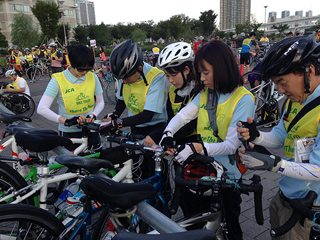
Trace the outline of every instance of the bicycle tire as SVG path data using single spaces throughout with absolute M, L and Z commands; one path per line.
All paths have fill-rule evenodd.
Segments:
M 37 67 L 33 66 L 27 69 L 29 70 L 26 71 L 26 75 L 30 82 L 32 82 L 36 81 L 40 79 L 42 74 L 41 73 L 41 69 Z
M 32 240 L 39 239 L 54 240 L 59 239 L 59 235 L 64 231 L 65 227 L 56 217 L 45 210 L 33 206 L 25 205 L 7 205 L 9 206 L 2 205 L 0 208 L 1 215 L 0 216 L 0 240 L 2 235 L 5 239 L 9 239 L 10 237 L 14 237 L 11 239 L 25 239 Z
M 3 98 L 2 103 L 4 107 L 5 107 L 12 112 L 12 113 L 17 115 L 21 112 L 23 104 L 22 99 L 18 96 L 12 94 L 14 93 L 6 93 L 2 95 Z
M 110 103 L 115 104 L 116 104 L 117 100 L 116 95 L 116 93 L 118 89 L 118 85 L 116 80 L 114 80 L 112 81 L 107 84 L 106 93 L 107 99 L 108 99 Z
M 28 185 L 24 178 L 14 169 L 6 163 L 0 161 L 0 187 L 1 189 L 0 193 L 1 197 L 3 197 L 5 192 L 10 188 L 12 188 L 14 192 L 15 191 L 19 190 L 27 186 L 29 186 Z M 33 197 L 30 197 L 20 203 L 31 205 L 35 205 Z M 15 199 L 19 196 L 17 196 L 13 199 Z
M 20 114 L 30 117 L 32 116 L 35 110 L 35 105 L 34 101 L 30 95 L 23 93 L 12 93 L 7 95 L 7 98 L 12 99 L 20 99 L 18 104 L 20 104 L 22 105 L 18 107 L 17 103 L 16 106 L 15 114 Z

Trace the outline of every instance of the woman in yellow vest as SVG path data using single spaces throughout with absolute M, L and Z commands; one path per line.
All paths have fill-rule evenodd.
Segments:
M 178 162 L 182 164 L 191 155 L 195 153 L 205 154 L 212 156 L 226 167 L 228 176 L 235 181 L 241 180 L 241 174 L 233 158 L 228 156 L 235 154 L 241 143 L 237 135 L 237 122 L 241 119 L 245 120 L 249 117 L 254 117 L 254 102 L 252 94 L 243 87 L 243 82 L 235 59 L 231 50 L 227 45 L 220 41 L 211 41 L 199 49 L 195 58 L 194 65 L 196 73 L 196 81 L 198 85 L 202 90 L 199 94 L 170 121 L 165 132 L 170 132 L 172 136 L 183 126 L 197 117 L 197 134 L 200 134 L 203 143 L 189 143 L 182 145 L 176 149 L 171 149 L 171 153 L 174 155 Z M 242 239 L 242 231 L 239 223 L 240 207 L 241 199 L 240 194 L 233 192 L 222 192 L 222 197 L 227 225 L 228 235 L 228 239 Z M 169 136 L 165 135 L 159 144 L 163 144 Z
M 289 199 L 303 198 L 311 191 L 316 192 L 317 196 L 313 203 L 313 208 L 319 206 L 320 200 L 320 119 L 320 43 L 315 42 L 315 33 L 305 36 L 301 35 L 285 39 L 272 46 L 265 57 L 261 69 L 261 80 L 271 79 L 277 84 L 277 88 L 280 94 L 285 94 L 289 100 L 286 106 L 285 112 L 279 124 L 273 128 L 271 132 L 264 132 L 258 131 L 250 118 L 246 121 L 238 123 L 239 128 L 237 130 L 243 139 L 269 149 L 274 149 L 283 148 L 284 152 L 284 157 L 276 156 L 266 151 L 259 151 L 255 145 L 255 150 L 248 150 L 240 149 L 241 157 L 247 167 L 253 170 L 266 170 L 281 174 L 279 185 L 279 190 L 275 195 L 270 204 L 269 210 L 272 229 L 280 227 L 288 220 L 292 213 L 292 209 L 286 205 Z M 276 239 L 291 240 L 308 240 L 311 227 L 313 226 L 313 222 L 308 219 L 304 219 L 303 224 L 298 223 L 287 233 Z
M 160 68 L 162 68 L 168 80 L 171 84 L 168 95 L 166 107 L 168 119 L 168 122 L 184 107 L 199 93 L 196 91 L 195 86 L 193 62 L 194 58 L 194 53 L 190 44 L 183 42 L 176 42 L 178 43 L 173 43 L 165 47 L 160 54 L 158 64 Z M 186 125 L 175 134 L 174 138 L 178 144 L 183 144 L 189 142 L 197 141 L 196 128 L 197 119 L 195 119 Z M 165 128 L 149 133 L 144 144 L 151 146 L 159 142 Z M 166 145 L 173 146 L 173 142 L 168 142 Z M 173 141 L 173 138 L 170 139 Z
M 91 50 L 82 44 L 76 43 L 70 47 L 69 57 L 71 65 L 72 66 L 60 73 L 53 74 L 51 79 L 40 101 L 37 109 L 37 113 L 50 120 L 60 124 L 59 125 L 60 135 L 72 138 L 72 137 L 81 138 L 82 134 L 80 129 L 75 126 L 67 127 L 72 123 L 85 121 L 90 122 L 97 117 L 104 107 L 103 92 L 101 85 L 96 75 L 90 71 L 93 67 L 95 60 Z M 50 108 L 55 98 L 57 98 L 59 107 L 59 114 L 53 112 Z M 76 144 L 69 149 L 72 150 L 76 148 Z

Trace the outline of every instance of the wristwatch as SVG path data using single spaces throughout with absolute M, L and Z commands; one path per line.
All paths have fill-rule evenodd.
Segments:
M 116 121 L 118 127 L 121 128 L 123 127 L 123 120 L 120 118 L 118 118 L 114 121 Z

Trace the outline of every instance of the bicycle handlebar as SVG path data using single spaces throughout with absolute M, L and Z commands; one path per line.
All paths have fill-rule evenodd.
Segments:
M 275 229 L 270 229 L 270 233 L 272 237 L 278 237 L 282 235 L 291 230 L 294 226 L 300 219 L 302 217 L 306 217 L 312 221 L 315 216 L 316 212 L 312 211 L 309 207 L 311 207 L 315 199 L 317 198 L 318 194 L 313 191 L 309 191 L 305 198 L 295 199 L 291 199 L 289 203 L 293 210 L 293 212 L 289 219 L 281 226 Z M 316 223 L 320 223 L 320 216 L 316 217 Z

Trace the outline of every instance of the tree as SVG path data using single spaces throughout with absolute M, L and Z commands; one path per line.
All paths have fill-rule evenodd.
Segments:
M 289 29 L 290 26 L 288 24 L 284 24 L 280 23 L 281 24 L 273 24 L 272 28 L 273 26 L 273 28 L 278 30 L 279 32 L 280 38 L 282 34 L 285 30 Z
M 58 29 L 59 27 L 58 23 L 60 18 L 62 17 L 62 13 L 59 11 L 59 7 L 56 3 L 52 2 L 48 2 L 40 1 L 38 0 L 34 6 L 30 8 L 32 12 L 38 20 L 41 27 L 41 30 L 43 34 L 49 38 L 56 38 Z
M 59 27 L 57 33 L 57 37 L 59 42 L 64 44 L 65 42 L 65 36 L 65 35 L 66 33 L 67 43 L 68 42 L 70 29 L 71 29 L 69 24 L 65 24 L 65 26 L 63 24 L 59 24 Z M 67 32 L 64 34 L 64 28 L 65 28 L 65 32 Z
M 239 24 L 235 25 L 235 29 L 237 34 L 239 34 L 243 32 L 246 33 L 248 33 L 252 32 L 253 28 L 253 26 L 248 22 L 244 23 L 246 24 Z
M 139 42 L 143 44 L 143 42 L 147 39 L 147 35 L 146 32 L 145 32 L 140 29 L 136 29 L 136 30 L 132 32 L 132 36 L 131 37 L 132 41 L 137 43 Z
M 11 27 L 12 31 L 11 32 L 12 42 L 14 45 L 18 45 L 22 49 L 27 47 L 29 48 L 39 43 L 39 39 L 40 37 L 38 31 L 33 27 L 32 22 L 32 18 L 29 16 L 23 13 L 19 13 L 14 15 L 13 20 Z
M 74 31 L 74 37 L 77 42 L 80 42 L 86 45 L 87 45 L 88 42 L 87 37 L 87 31 L 85 27 L 78 25 L 80 26 L 78 26 L 73 29 Z
M 208 36 L 212 34 L 216 27 L 216 19 L 218 15 L 212 10 L 207 11 L 201 12 L 200 12 L 201 14 L 199 18 L 200 26 L 201 31 L 202 31 L 205 36 Z
M 7 48 L 8 46 L 8 41 L 7 41 L 5 36 L 0 32 L 0 48 Z M 0 30 L 1 32 L 1 28 Z

